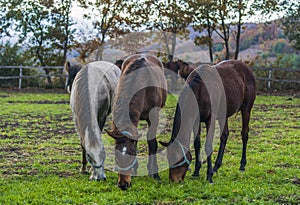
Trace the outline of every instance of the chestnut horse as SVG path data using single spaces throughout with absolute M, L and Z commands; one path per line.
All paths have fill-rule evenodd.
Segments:
M 255 91 L 256 87 L 254 75 L 248 67 L 240 61 L 234 60 L 222 62 L 214 66 L 205 65 L 201 65 L 191 73 L 187 79 L 185 86 L 179 98 L 177 105 L 173 123 L 173 129 L 171 139 L 169 143 L 160 142 L 163 146 L 167 146 L 167 154 L 170 168 L 169 176 L 172 181 L 183 181 L 187 170 L 191 160 L 191 155 L 189 151 L 190 143 L 190 137 L 192 130 L 195 135 L 194 145 L 196 156 L 196 161 L 195 170 L 192 176 L 199 176 L 199 170 L 201 166 L 200 157 L 200 123 L 204 122 L 206 126 L 206 132 L 205 153 L 207 157 L 207 180 L 212 184 L 212 174 L 220 168 L 229 132 L 228 127 L 228 118 L 241 110 L 242 118 L 242 133 L 241 131 L 243 145 L 242 152 L 242 157 L 240 163 L 240 170 L 244 172 L 246 163 L 246 150 L 248 137 L 250 114 L 256 95 Z M 213 140 L 216 120 L 220 121 L 219 122 L 221 134 L 220 139 L 221 140 L 217 158 L 213 170 L 212 167 L 211 156 L 213 149 Z
M 112 130 L 106 132 L 115 139 L 115 158 L 119 174 L 118 175 L 118 185 L 122 190 L 126 190 L 131 184 L 131 174 L 132 168 L 137 169 L 137 160 L 136 156 L 137 152 L 137 143 L 139 138 L 137 126 L 138 126 L 139 120 L 146 120 L 149 127 L 147 134 L 147 142 L 149 147 L 148 174 L 155 179 L 160 179 L 158 173 L 158 168 L 156 154 L 158 146 L 156 138 L 156 133 L 159 120 L 159 112 L 165 103 L 167 95 L 167 86 L 165 77 L 163 71 L 163 65 L 156 57 L 144 54 L 136 54 L 129 57 L 123 62 L 120 80 L 116 91 L 115 102 L 112 113 L 113 117 L 113 123 Z

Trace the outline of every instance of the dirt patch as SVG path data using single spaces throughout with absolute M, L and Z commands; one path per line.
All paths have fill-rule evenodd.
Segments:
M 56 101 L 42 100 L 44 101 L 8 101 L 8 103 L 13 104 L 17 104 L 21 103 L 28 104 L 69 104 L 69 101 L 68 100 Z

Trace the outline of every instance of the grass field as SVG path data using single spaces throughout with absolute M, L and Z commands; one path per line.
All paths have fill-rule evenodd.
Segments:
M 126 191 L 121 190 L 116 186 L 117 174 L 111 170 L 106 171 L 107 181 L 94 182 L 88 181 L 89 175 L 79 175 L 81 152 L 79 140 L 74 128 L 71 111 L 69 105 L 69 94 L 27 93 L 0 91 L 0 174 L 0 204 L 300 204 L 300 98 L 289 96 L 258 96 L 252 114 L 248 146 L 248 162 L 245 173 L 238 171 L 242 148 L 240 133 L 241 129 L 240 114 L 231 118 L 229 122 L 230 134 L 225 153 L 222 167 L 214 177 L 214 184 L 208 184 L 205 179 L 206 175 L 206 163 L 201 170 L 201 175 L 199 179 L 191 179 L 191 171 L 187 175 L 184 183 L 176 184 L 168 181 L 168 170 L 164 169 L 160 174 L 162 181 L 157 182 L 146 176 L 139 176 L 133 179 L 132 187 Z M 170 97 L 163 113 L 165 118 L 164 125 L 157 138 L 167 140 L 170 136 L 172 120 L 176 98 Z M 108 154 L 112 151 L 113 142 L 105 133 L 103 136 Z M 139 146 L 139 156 L 148 155 L 144 140 Z M 107 166 L 113 165 L 114 157 L 110 154 L 106 161 Z M 140 129 L 144 130 L 145 124 L 141 124 Z M 190 168 L 194 169 L 194 163 Z M 140 170 L 144 169 L 140 164 Z M 164 149 L 160 146 L 160 150 Z

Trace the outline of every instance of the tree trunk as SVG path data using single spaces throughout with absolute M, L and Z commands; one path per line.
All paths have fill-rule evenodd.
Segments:
M 242 0 L 239 0 L 239 4 L 238 15 L 239 15 L 238 17 L 237 32 L 236 43 L 236 47 L 234 59 L 238 59 L 239 50 L 240 46 L 240 41 L 241 25 L 241 6 Z
M 213 62 L 213 49 L 212 34 L 212 30 L 210 22 L 209 13 L 207 9 L 207 17 L 206 15 L 207 25 L 208 35 L 210 40 L 209 45 L 208 43 L 209 49 L 210 61 Z
M 174 33 L 172 33 L 172 46 L 171 44 L 172 48 L 171 46 L 171 52 L 169 54 L 169 60 L 168 58 L 169 62 L 172 62 L 173 61 L 176 45 L 176 41 L 177 43 L 176 38 L 176 32 Z

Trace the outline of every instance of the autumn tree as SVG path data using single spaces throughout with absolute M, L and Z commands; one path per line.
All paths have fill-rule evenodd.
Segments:
M 139 8 L 137 14 L 143 21 L 146 27 L 150 30 L 159 31 L 162 36 L 163 41 L 165 45 L 166 52 L 168 56 L 168 60 L 171 61 L 173 59 L 176 46 L 176 37 L 184 38 L 188 38 L 189 31 L 187 29 L 192 20 L 192 16 L 191 9 L 186 1 L 180 0 L 169 0 L 165 1 L 155 0 L 147 0 L 139 3 Z
M 101 60 L 102 58 L 105 42 L 110 38 L 115 38 L 120 35 L 130 32 L 130 28 L 128 25 L 129 14 L 128 10 L 130 10 L 129 5 L 127 1 L 117 0 L 78 0 L 81 7 L 85 9 L 84 18 L 92 21 L 93 27 L 97 31 L 96 35 L 93 40 L 91 40 L 89 45 L 84 45 L 90 48 L 88 53 L 91 53 L 97 49 L 95 60 Z
M 2 32 L 4 31 L 9 34 L 13 31 L 18 33 L 19 41 L 23 46 L 24 49 L 31 53 L 32 62 L 41 66 L 62 65 L 65 59 L 71 33 L 69 16 L 71 5 L 71 0 L 63 1 L 47 1 L 39 0 L 41 1 L 28 0 L 24 1 L 18 0 L 6 0 L 4 5 L 4 13 L 1 24 Z M 51 70 L 45 68 L 45 72 L 48 76 Z M 47 79 L 49 84 L 52 84 L 50 76 Z
M 214 44 L 213 39 L 214 26 L 213 23 L 217 21 L 216 20 L 214 16 L 216 16 L 215 11 L 210 8 L 215 7 L 216 1 L 204 0 L 202 1 L 191 1 L 189 2 L 191 7 L 194 8 L 194 18 L 192 23 L 193 27 L 194 30 L 199 32 L 200 33 L 205 32 L 208 34 L 204 35 L 199 35 L 195 37 L 194 42 L 197 45 L 204 45 L 208 46 L 209 51 L 210 61 L 213 62 L 213 48 Z
M 196 17 L 195 22 L 198 27 L 195 27 L 200 31 L 206 30 L 210 32 L 206 38 L 200 37 L 206 41 L 199 42 L 211 46 L 211 41 L 213 41 L 211 33 L 214 32 L 222 39 L 225 51 L 225 59 L 231 59 L 231 48 L 229 43 L 231 38 L 235 43 L 234 54 L 233 58 L 237 59 L 239 54 L 240 46 L 240 37 L 244 21 L 254 16 L 259 11 L 262 16 L 268 15 L 272 10 L 276 10 L 278 5 L 277 1 L 273 0 L 262 1 L 262 0 L 257 1 L 243 0 L 219 0 L 215 1 L 209 0 L 202 1 L 198 1 L 198 6 L 192 6 L 195 10 Z M 202 19 L 206 19 L 206 24 Z
M 286 15 L 282 20 L 283 29 L 285 34 L 289 39 L 295 49 L 300 50 L 300 3 L 299 1 L 291 3 L 290 1 L 289 5 L 285 0 L 282 5 L 283 6 L 285 6 Z

